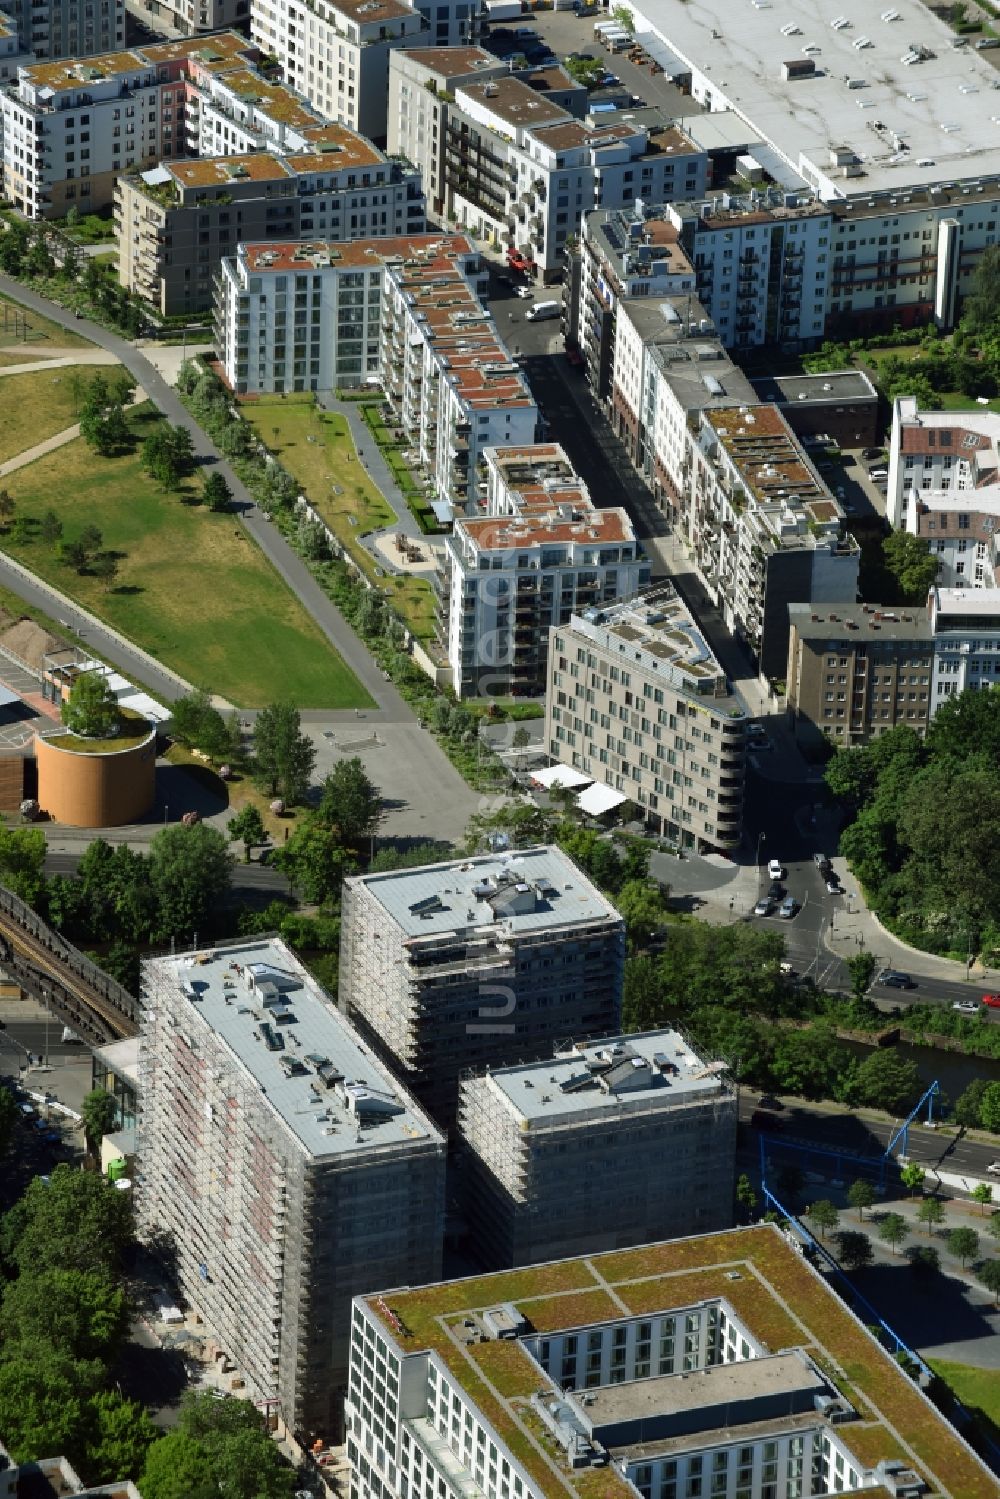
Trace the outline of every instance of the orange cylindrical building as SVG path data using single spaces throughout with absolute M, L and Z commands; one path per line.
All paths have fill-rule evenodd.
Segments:
M 35 744 L 38 778 L 38 802 L 42 812 L 54 821 L 71 826 L 101 828 L 136 822 L 151 809 L 155 796 L 156 734 L 153 728 L 137 743 L 133 735 L 120 749 L 89 751 L 83 738 L 78 741 L 79 746 L 66 747 L 66 734 L 36 735 Z

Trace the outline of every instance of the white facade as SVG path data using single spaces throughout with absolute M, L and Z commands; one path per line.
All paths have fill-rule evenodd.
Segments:
M 112 50 L 123 45 L 125 37 L 125 0 L 63 0 L 57 4 L 35 4 L 30 0 L 3 0 L 0 10 L 0 40 L 5 26 L 18 33 L 20 45 L 28 61 L 84 56 Z M 6 76 L 0 67 L 0 80 Z
M 285 80 L 313 103 L 322 114 L 376 140 L 385 139 L 389 54 L 396 47 L 418 44 L 427 24 L 420 12 L 399 0 L 254 0 L 251 18 L 251 38 L 264 52 L 278 58 Z
M 931 715 L 948 698 L 968 690 L 985 690 L 1000 686 L 1000 589 L 967 589 L 936 586 L 931 593 L 929 601 L 934 643 L 934 662 L 931 692 Z

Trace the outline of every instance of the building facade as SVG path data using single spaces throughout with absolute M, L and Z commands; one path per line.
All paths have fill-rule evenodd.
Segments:
M 550 627 L 567 621 L 574 611 L 633 596 L 649 583 L 649 566 L 626 512 L 615 508 L 597 509 L 559 444 L 485 449 L 484 517 L 457 519 L 445 545 L 437 585 L 439 596 L 439 634 L 452 668 L 452 684 L 458 697 L 541 695 L 546 687 Z
M 508 1268 L 728 1227 L 732 1216 L 736 1130 L 736 1094 L 674 1031 L 665 1030 L 558 1048 L 548 1060 L 496 1070 L 463 1081 L 460 1092 L 458 1138 L 463 1205 L 478 1257 L 485 1263 Z M 615 1182 L 615 1213 L 604 1214 L 608 1182 Z
M 394 1078 L 375 1059 L 280 939 L 268 939 L 149 960 L 143 964 L 136 1206 L 140 1234 L 168 1237 L 176 1247 L 178 1277 L 185 1299 L 198 1311 L 213 1342 L 236 1365 L 250 1399 L 299 1434 L 333 1433 L 347 1366 L 351 1296 L 396 1282 L 421 1283 L 439 1273 L 443 1235 L 444 1139 Z
M 618 1027 L 624 955 L 624 925 L 617 911 L 559 849 L 547 847 L 347 879 L 344 883 L 339 1003 L 439 1120 L 454 1121 L 460 1078 L 465 1071 L 548 1054 L 555 1039 L 613 1033 Z
M 609 1253 L 595 1263 L 581 1257 L 491 1277 L 483 1304 L 484 1280 L 456 1281 L 420 1292 L 404 1288 L 354 1302 L 347 1417 L 352 1499 L 416 1492 L 480 1493 L 490 1499 L 554 1499 L 599 1491 L 607 1499 L 671 1499 L 710 1494 L 719 1499 L 814 1499 L 857 1490 L 897 1499 L 933 1492 L 947 1499 L 991 1491 L 995 1480 L 984 1463 L 805 1259 L 798 1244 L 772 1224 Z M 825 1370 L 842 1366 L 858 1349 L 867 1372 L 864 1406 L 856 1409 Z M 615 1211 L 615 1183 L 608 1181 L 607 1213 Z
M 668 583 L 633 601 L 577 610 L 567 624 L 551 631 L 544 740 L 548 755 L 623 793 L 637 804 L 651 828 L 683 846 L 711 850 L 738 847 L 742 838 L 747 716 L 685 604 Z
M 125 39 L 125 0 L 63 0 L 58 4 L 35 4 L 28 0 L 5 0 L 0 9 L 0 24 L 17 33 L 26 61 L 42 61 L 86 56 L 114 50 L 123 46 Z

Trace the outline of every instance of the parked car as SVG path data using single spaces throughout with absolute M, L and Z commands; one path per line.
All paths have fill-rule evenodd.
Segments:
M 838 879 L 831 871 L 826 877 L 825 881 L 827 893 L 840 896 L 843 892 Z
M 753 909 L 753 915 L 760 917 L 766 917 L 771 915 L 774 907 L 774 903 L 769 897 L 765 897 L 757 901 Z
M 1000 1175 L 1000 1160 L 996 1160 L 989 1163 L 986 1168 L 987 1173 L 994 1175 Z
M 532 294 L 531 286 L 520 284 L 515 287 L 515 294 L 520 298 L 525 299 L 530 298 Z
M 757 1106 L 757 1108 L 775 1111 L 783 1111 L 785 1106 L 781 1101 L 771 1095 L 762 1095 Z
M 917 987 L 909 975 L 899 970 L 886 969 L 881 973 L 876 981 L 880 986 L 909 990 Z
M 978 1014 L 980 1007 L 978 1002 L 970 1000 L 961 1000 L 952 1003 L 952 1009 L 965 1014 Z
M 816 867 L 822 872 L 829 869 L 831 866 L 828 856 L 820 852 L 814 852 L 813 857 L 813 861 Z
M 779 911 L 780 917 L 784 919 L 790 919 L 794 917 L 799 908 L 796 899 L 791 895 L 787 895 L 782 902 Z
M 880 463 L 884 461 L 884 451 L 880 448 L 874 447 L 872 448 L 866 448 L 861 451 L 861 459 L 867 463 Z
M 989 1008 L 993 1008 L 1000 1009 L 1000 994 L 990 993 L 982 995 L 982 1003 Z
M 768 897 L 772 900 L 777 901 L 781 900 L 784 894 L 783 888 L 779 880 L 775 879 L 770 882 L 767 893 Z
M 776 880 L 783 878 L 785 871 L 780 861 L 776 859 L 771 859 L 768 863 L 767 870 L 769 878 Z

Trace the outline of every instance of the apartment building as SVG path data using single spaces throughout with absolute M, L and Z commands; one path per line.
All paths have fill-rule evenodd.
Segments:
M 985 409 L 962 411 L 921 411 L 914 397 L 900 397 L 894 403 L 890 445 L 886 514 L 891 526 L 925 538 L 938 560 L 937 582 L 943 587 L 992 589 L 1000 585 L 1000 416 Z
M 747 643 L 764 678 L 781 679 L 788 663 L 788 604 L 836 602 L 857 597 L 860 548 L 850 533 L 841 535 L 841 508 L 774 405 L 717 407 L 700 413 L 698 437 L 690 448 L 691 467 L 689 497 L 678 515 L 679 526 L 709 592 L 731 631 Z
M 196 36 L 235 26 L 246 26 L 251 12 L 250 0 L 132 0 L 131 8 L 151 30 L 167 35 Z
M 465 277 L 476 277 L 481 256 L 465 237 L 423 234 L 408 237 L 364 238 L 342 242 L 241 243 L 233 257 L 222 260 L 216 291 L 215 312 L 216 345 L 225 378 L 239 395 L 350 388 L 380 376 L 379 348 L 385 264 L 419 257 L 432 245 L 446 267 L 456 266 Z
M 21 38 L 16 17 L 0 9 L 0 87 L 4 88 L 16 81 L 20 68 L 33 62 L 33 56 Z
M 462 1203 L 477 1256 L 486 1264 L 505 1268 L 612 1250 L 663 1238 L 729 1227 L 732 1217 L 737 1117 L 735 1094 L 718 1071 L 707 1065 L 674 1030 L 662 1030 L 558 1047 L 549 1058 L 518 1066 L 495 1069 L 461 1082 L 458 1135 Z M 608 1180 L 615 1181 L 616 1209 L 612 1216 L 605 1212 Z
M 934 671 L 932 687 L 931 714 L 948 698 L 967 690 L 985 690 L 1000 684 L 1000 589 L 948 588 L 937 586 L 929 594 L 928 607 L 934 640 Z
M 560 67 L 499 77 L 483 59 L 465 57 L 456 74 L 447 59 L 412 54 L 391 61 L 391 70 L 399 70 L 390 88 L 401 108 L 390 116 L 390 149 L 427 166 L 430 198 L 442 203 L 444 213 L 498 249 L 504 248 L 548 282 L 561 277 L 567 244 L 579 233 L 583 215 L 597 206 L 622 207 L 640 199 L 657 202 L 701 195 L 707 180 L 707 156 L 677 127 L 660 119 L 645 124 L 637 117 L 606 124 L 575 117 L 586 108 L 579 89 Z M 486 74 L 472 77 L 481 61 Z
M 480 297 L 485 289 L 485 274 L 472 280 L 452 258 L 439 254 L 431 243 L 421 255 L 385 265 L 380 350 L 380 375 L 386 400 L 433 483 L 437 499 L 461 516 L 477 514 L 483 479 L 480 459 L 488 447 L 531 444 L 536 436 L 538 409 L 519 365 L 511 357 Z
M 115 219 L 121 283 L 153 303 L 166 315 L 205 311 L 213 306 L 213 284 L 222 263 L 236 255 L 241 243 L 256 247 L 258 261 L 267 242 L 286 243 L 313 235 L 314 257 L 319 257 L 321 245 L 419 234 L 425 224 L 424 197 L 417 172 L 389 159 L 369 142 L 337 124 L 308 126 L 285 139 L 283 156 L 272 150 L 163 163 L 149 171 L 121 178 L 116 187 Z M 274 290 L 274 280 L 260 264 L 261 295 L 266 299 Z
M 626 512 L 619 508 L 596 509 L 586 488 L 558 444 L 535 444 L 485 450 L 484 516 L 455 519 L 453 533 L 446 540 L 436 583 L 439 596 L 438 631 L 452 669 L 452 686 L 459 697 L 540 695 L 546 687 L 550 627 L 568 621 L 574 611 L 636 594 L 649 583 L 649 566 Z
M 3 0 L 0 10 L 0 26 L 19 36 L 19 50 L 27 62 L 79 57 L 110 51 L 123 46 L 125 39 L 125 0 L 62 0 L 55 4 L 39 4 L 34 0 Z M 7 77 L 0 68 L 0 80 Z
M 46 1496 L 57 1495 L 74 1499 L 141 1499 L 138 1489 L 130 1479 L 94 1486 L 86 1485 L 79 1477 L 67 1458 L 63 1456 L 35 1459 L 17 1465 L 0 1440 L 0 1499 L 26 1499 L 30 1495 Z
M 846 448 L 876 447 L 879 439 L 879 394 L 863 370 L 849 369 L 801 375 L 760 376 L 754 378 L 754 386 L 759 400 L 776 405 L 797 437 L 805 439 L 830 440 Z
M 204 1322 L 207 1337 L 238 1369 L 242 1392 L 300 1437 L 334 1432 L 347 1364 L 350 1297 L 400 1281 L 418 1285 L 440 1273 L 444 1204 L 444 1138 L 394 1077 L 384 1069 L 280 939 L 266 939 L 151 959 L 143 963 L 139 1075 L 137 1222 L 143 1237 L 164 1236 L 174 1244 L 180 1290 Z
M 455 1120 L 460 1077 L 469 1070 L 546 1056 L 557 1039 L 611 1034 L 618 1030 L 624 958 L 624 925 L 619 913 L 561 850 L 552 845 L 346 879 L 343 890 L 339 1002 L 377 1050 L 444 1124 Z
M 326 117 L 378 141 L 385 141 L 389 57 L 393 49 L 416 44 L 429 33 L 423 15 L 403 0 L 257 0 L 252 7 L 250 35 L 263 52 L 278 60 L 285 81 L 305 97 Z M 450 12 L 458 11 L 456 0 L 448 0 Z M 475 0 L 466 0 L 462 8 L 467 9 Z
M 567 624 L 551 631 L 544 742 L 549 756 L 624 794 L 639 806 L 651 829 L 681 845 L 703 851 L 739 847 L 743 829 L 746 713 L 688 609 L 669 583 L 634 600 L 576 611 Z
M 412 1291 L 403 1288 L 356 1300 L 352 1311 L 350 1380 L 346 1408 L 352 1499 L 374 1499 L 385 1491 L 481 1493 L 488 1499 L 566 1499 L 598 1492 L 606 1499 L 671 1499 L 702 1494 L 731 1499 L 814 1499 L 854 1490 L 892 1499 L 929 1492 L 951 1499 L 992 1492 L 996 1481 L 985 1464 L 803 1255 L 799 1241 L 770 1223 L 609 1253 L 596 1262 L 580 1258 Z M 829 1372 L 852 1363 L 852 1353 L 866 1371 L 863 1406 L 842 1393 Z M 616 1212 L 616 1182 L 607 1177 L 606 1216 Z
M 251 52 L 246 39 L 234 33 L 223 33 L 206 40 L 164 43 L 87 58 L 35 63 L 19 69 L 17 87 L 0 91 L 3 149 L 3 189 L 13 205 L 31 219 L 59 218 L 74 206 L 84 213 L 111 206 L 117 176 L 152 166 L 162 158 L 186 155 L 190 149 L 186 114 L 192 58 L 200 50 L 199 67 L 202 74 L 241 66 Z
M 824 738 L 844 747 L 863 744 L 903 724 L 923 734 L 933 712 L 932 683 L 935 656 L 934 627 L 926 612 L 918 608 L 897 608 L 848 602 L 831 607 L 792 603 L 788 607 L 790 624 L 787 673 L 787 705 L 796 737 L 809 748 Z

